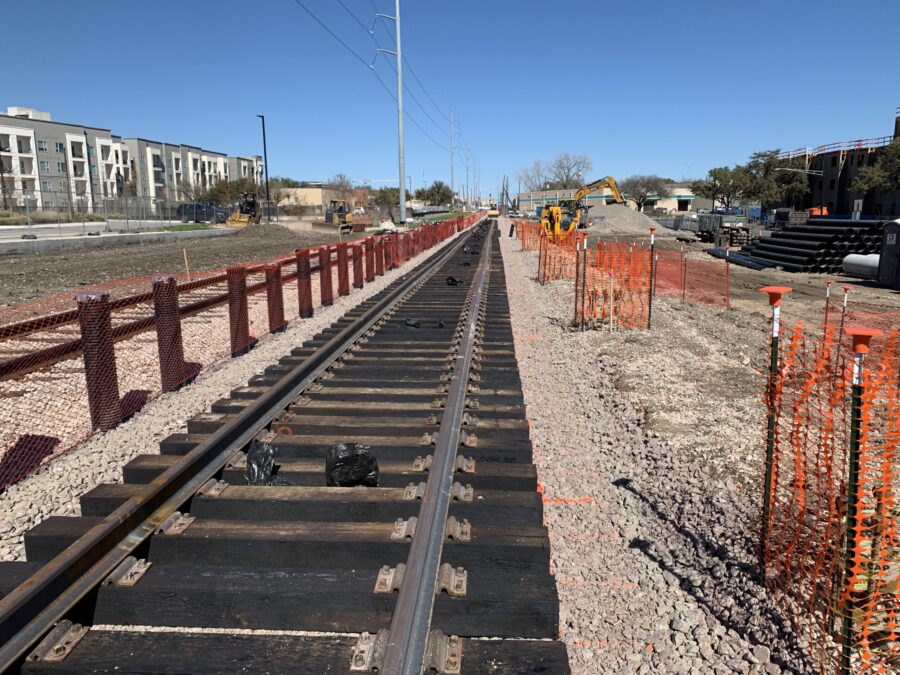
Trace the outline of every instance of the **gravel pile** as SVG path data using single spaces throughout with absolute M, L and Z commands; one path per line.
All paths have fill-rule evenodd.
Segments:
M 334 322 L 352 307 L 375 294 L 412 266 L 431 257 L 439 249 L 435 247 L 414 258 L 398 270 L 390 271 L 346 297 L 336 297 L 333 306 L 317 309 L 313 318 L 292 323 L 283 333 L 262 337 L 256 347 L 242 357 L 226 360 L 209 368 L 190 385 L 175 393 L 161 395 L 129 420 L 108 432 L 96 436 L 46 465 L 33 474 L 0 493 L 0 561 L 24 560 L 23 533 L 52 515 L 80 515 L 79 497 L 100 483 L 122 482 L 122 466 L 138 455 L 158 453 L 158 442 L 173 433 L 182 432 L 188 419 L 199 413 L 208 412 L 212 403 L 229 394 L 232 389 L 246 385 L 249 379 Z
M 656 307 L 654 334 L 569 332 L 571 287 L 561 283 L 542 287 L 533 282 L 537 255 L 520 253 L 516 241 L 503 237 L 502 242 L 518 358 L 553 549 L 552 558 L 561 600 L 561 632 L 576 673 L 813 673 L 758 580 L 754 528 L 759 513 L 760 489 L 758 381 L 751 367 L 760 343 L 750 327 L 766 330 L 755 318 L 703 308 Z M 698 324 L 706 328 L 702 341 L 696 333 Z
M 612 238 L 616 236 L 644 237 L 649 239 L 649 228 L 654 226 L 657 230 L 657 237 L 675 239 L 674 231 L 663 228 L 654 220 L 632 208 L 613 204 L 614 205 L 594 206 L 590 207 L 588 217 L 593 219 L 594 225 L 587 229 L 589 233 L 603 239 Z

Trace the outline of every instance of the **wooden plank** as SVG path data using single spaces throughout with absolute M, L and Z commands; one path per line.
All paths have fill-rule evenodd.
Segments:
M 356 638 L 339 636 L 305 636 L 164 632 L 147 633 L 91 630 L 65 660 L 57 663 L 39 662 L 25 663 L 22 672 L 27 674 L 80 675 L 87 672 L 105 672 L 126 675 L 170 674 L 190 672 L 196 675 L 216 675 L 241 672 L 293 675 L 348 672 Z M 542 673 L 565 675 L 570 673 L 565 645 L 561 642 L 544 640 L 463 640 L 461 664 L 463 675 L 482 675 L 486 673 Z
M 139 625 L 345 632 L 376 631 L 390 622 L 398 594 L 375 594 L 378 568 L 338 569 L 255 568 L 226 566 L 185 568 L 179 565 L 154 564 L 133 588 L 104 587 L 98 592 L 94 622 L 113 625 Z M 467 595 L 462 598 L 451 598 L 444 593 L 436 598 L 432 625 L 446 633 L 467 636 L 535 638 L 555 638 L 558 631 L 558 602 L 554 580 L 549 574 L 535 575 L 513 574 L 497 569 L 467 570 Z
M 475 489 L 514 490 L 535 491 L 537 484 L 535 466 L 527 464 L 506 464 L 495 462 L 481 462 L 476 464 L 476 473 L 457 474 L 457 480 L 472 484 Z M 325 482 L 325 464 L 323 458 L 303 458 L 291 460 L 282 460 L 276 455 L 276 475 L 289 480 L 296 485 L 311 486 L 323 486 Z M 129 462 L 123 469 L 124 483 L 147 484 L 178 461 L 178 455 L 140 455 Z M 379 464 L 379 484 L 383 487 L 404 487 L 411 481 L 425 480 L 428 473 L 412 471 L 412 460 L 380 459 Z M 238 485 L 245 483 L 244 473 L 246 469 L 245 456 L 241 455 L 238 461 L 224 471 L 222 479 L 231 484 Z
M 403 500 L 403 488 L 277 487 L 229 485 L 217 496 L 195 495 L 191 501 L 189 512 L 198 517 L 234 520 L 247 519 L 270 521 L 304 519 L 310 521 L 335 522 L 363 522 L 378 521 L 393 522 L 398 518 L 407 518 L 418 515 L 420 503 L 416 500 Z M 483 490 L 476 493 L 472 503 L 452 502 L 451 515 L 478 523 L 488 522 L 516 526 L 540 526 L 542 522 L 542 503 L 539 493 Z M 145 486 L 126 484 L 101 484 L 82 496 L 80 501 L 82 516 L 107 516 L 125 501 L 141 492 Z

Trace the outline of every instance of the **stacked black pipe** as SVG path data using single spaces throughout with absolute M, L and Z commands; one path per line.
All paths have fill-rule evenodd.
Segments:
M 811 219 L 804 225 L 790 225 L 742 248 L 741 253 L 755 263 L 763 267 L 780 267 L 789 272 L 811 272 L 832 273 L 841 272 L 843 258 L 849 254 L 880 253 L 884 221 L 858 221 L 846 219 L 823 219 Z

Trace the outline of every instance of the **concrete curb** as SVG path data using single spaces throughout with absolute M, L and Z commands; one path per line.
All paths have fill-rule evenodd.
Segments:
M 99 248 L 122 245 L 141 244 L 155 242 L 174 241 L 185 239 L 215 237 L 236 234 L 238 230 L 232 229 L 212 229 L 177 232 L 146 232 L 117 234 L 103 234 L 94 237 L 83 236 L 0 242 L 0 255 L 54 252 L 87 248 Z

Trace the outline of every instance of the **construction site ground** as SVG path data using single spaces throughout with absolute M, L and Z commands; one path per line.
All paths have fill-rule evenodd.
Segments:
M 321 229 L 295 230 L 272 224 L 261 224 L 248 227 L 232 236 L 71 251 L 3 256 L 0 260 L 0 308 L 75 290 L 81 287 L 110 280 L 164 273 L 185 273 L 185 251 L 191 272 L 222 268 L 235 263 L 270 259 L 290 253 L 298 248 L 337 241 L 338 231 Z M 144 292 L 149 289 L 144 285 L 135 288 L 133 292 Z

